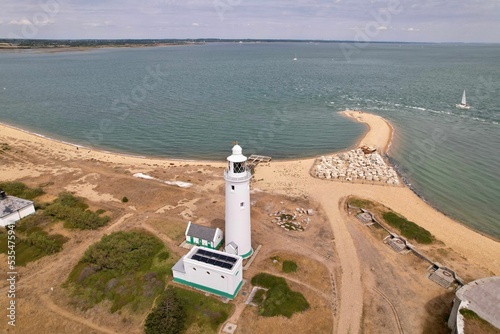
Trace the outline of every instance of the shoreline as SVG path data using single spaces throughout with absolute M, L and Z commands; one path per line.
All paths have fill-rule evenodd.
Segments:
M 47 135 L 32 131 L 10 124 L 4 122 L 0 122 L 0 130 L 3 127 L 19 131 L 23 133 L 72 147 L 76 147 L 103 153 L 126 157 L 156 160 L 163 160 L 196 163 L 194 162 L 219 163 L 222 161 L 210 159 L 188 158 L 179 158 L 167 156 L 144 155 L 140 155 L 103 149 L 104 148 L 94 148 L 80 144 L 74 143 L 61 139 L 54 138 L 49 135 Z M 316 159 L 318 156 L 325 155 L 332 155 L 342 153 L 361 146 L 364 139 L 372 130 L 369 124 L 358 119 L 352 114 L 360 112 L 356 110 L 349 110 L 345 110 L 336 112 L 342 116 L 363 124 L 367 127 L 366 131 L 362 134 L 349 146 L 339 151 L 329 151 L 322 153 L 311 155 L 305 155 L 300 157 L 288 158 L 273 158 L 272 162 L 292 161 Z M 391 124 L 386 120 L 379 116 L 365 113 L 365 115 L 372 115 L 384 121 L 391 130 L 389 139 L 384 147 L 383 155 L 387 155 L 390 149 L 392 143 L 394 130 Z
M 317 197 L 316 187 L 320 187 L 329 192 L 334 191 L 336 196 L 360 193 L 360 196 L 382 203 L 428 230 L 440 240 L 452 247 L 456 245 L 466 253 L 470 252 L 446 232 L 455 229 L 463 229 L 462 234 L 466 239 L 468 233 L 483 240 L 493 242 L 500 249 L 500 242 L 493 237 L 472 228 L 446 215 L 432 206 L 405 184 L 403 187 L 379 187 L 369 184 L 361 184 L 330 182 L 313 178 L 309 172 L 317 156 L 306 158 L 284 160 L 274 160 L 269 164 L 261 164 L 257 169 L 255 177 L 255 188 L 261 188 L 273 192 L 281 192 L 291 195 Z M 2 142 L 13 143 L 20 142 L 28 145 L 34 151 L 44 150 L 48 155 L 52 154 L 56 160 L 95 160 L 118 165 L 125 165 L 138 172 L 149 171 L 153 166 L 158 167 L 205 164 L 214 167 L 226 167 L 225 159 L 220 161 L 208 160 L 194 160 L 130 155 L 99 150 L 50 138 L 42 134 L 34 133 L 11 125 L 0 123 L 0 138 Z M 369 146 L 383 147 L 385 153 L 389 149 L 394 131 L 389 122 L 377 115 L 356 111 L 348 110 L 340 112 L 346 117 L 367 124 L 368 130 L 358 141 L 357 145 L 365 144 Z M 26 169 L 2 171 L 2 180 L 8 180 L 22 179 L 31 175 Z M 500 272 L 500 264 L 498 259 L 486 262 L 482 255 L 475 258 L 489 268 L 489 264 L 497 268 L 491 271 Z M 420 214 L 423 206 L 427 215 L 435 217 L 437 224 L 429 223 L 429 218 Z M 404 204 L 409 197 L 415 197 L 410 206 Z M 482 241 L 476 239 L 473 248 L 478 248 Z M 322 202 L 321 198 L 317 199 Z

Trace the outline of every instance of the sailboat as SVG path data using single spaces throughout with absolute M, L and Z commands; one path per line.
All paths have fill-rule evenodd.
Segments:
M 461 102 L 460 104 L 456 104 L 456 107 L 462 109 L 470 109 L 470 106 L 467 104 L 466 99 L 466 94 L 464 89 L 462 97 Z
M 293 59 L 295 62 L 297 60 L 297 56 L 295 55 Z

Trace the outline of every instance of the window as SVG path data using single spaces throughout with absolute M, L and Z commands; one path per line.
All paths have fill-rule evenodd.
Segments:
M 233 168 L 233 172 L 236 173 L 241 173 L 245 171 L 245 167 L 243 162 L 234 162 Z
M 221 275 L 221 278 L 224 279 L 225 279 L 225 276 Z
M 195 271 L 196 271 L 196 268 L 193 267 L 192 269 Z
M 244 206 L 244 202 L 241 202 L 240 205 L 241 208 L 245 207 Z
M 205 272 L 209 275 L 210 275 L 210 272 L 208 271 Z
M 231 185 L 231 190 L 234 191 L 235 190 L 235 186 L 233 185 Z

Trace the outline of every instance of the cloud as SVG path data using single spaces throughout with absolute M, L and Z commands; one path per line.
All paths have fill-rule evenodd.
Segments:
M 26 18 L 23 18 L 19 20 L 12 20 L 8 23 L 11 25 L 32 25 L 32 22 L 30 21 Z
M 98 27 L 113 26 L 112 21 L 105 21 L 103 22 L 87 22 L 83 24 L 86 27 Z
M 500 21 L 498 17 L 498 0 L 300 0 L 143 0 L 25 0 L 1 0 L 1 14 L 0 37 L 8 35 L 14 26 L 21 28 L 31 24 L 37 27 L 45 26 L 36 37 L 43 38 L 196 38 L 203 37 L 226 38 L 275 38 L 298 39 L 353 39 L 358 31 L 375 31 L 374 40 L 411 41 L 425 41 L 500 42 L 500 34 L 485 34 L 485 31 L 500 31 Z M 390 11 L 397 4 L 398 11 Z

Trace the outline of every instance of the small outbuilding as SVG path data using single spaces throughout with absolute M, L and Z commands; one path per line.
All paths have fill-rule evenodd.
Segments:
M 212 228 L 199 225 L 189 222 L 185 232 L 186 242 L 190 244 L 206 247 L 212 249 L 219 249 L 223 241 L 223 233 L 221 229 L 217 228 Z
M 197 246 L 195 246 L 172 267 L 173 281 L 182 284 L 226 298 L 234 299 L 241 287 L 243 282 L 242 273 L 242 257 L 237 255 L 232 255 L 216 250 L 211 250 Z
M 3 190 L 0 190 L 0 226 L 4 227 L 10 224 L 13 224 L 19 220 L 31 214 L 35 213 L 35 210 L 33 202 L 28 200 L 23 199 L 12 196 L 7 196 Z
M 448 322 L 448 327 L 452 330 L 452 334 L 463 334 L 465 319 L 459 310 L 463 308 L 468 309 L 474 312 L 480 317 L 498 329 L 500 329 L 500 276 L 496 276 L 479 279 L 469 283 L 457 290 L 453 303 L 453 307 Z

